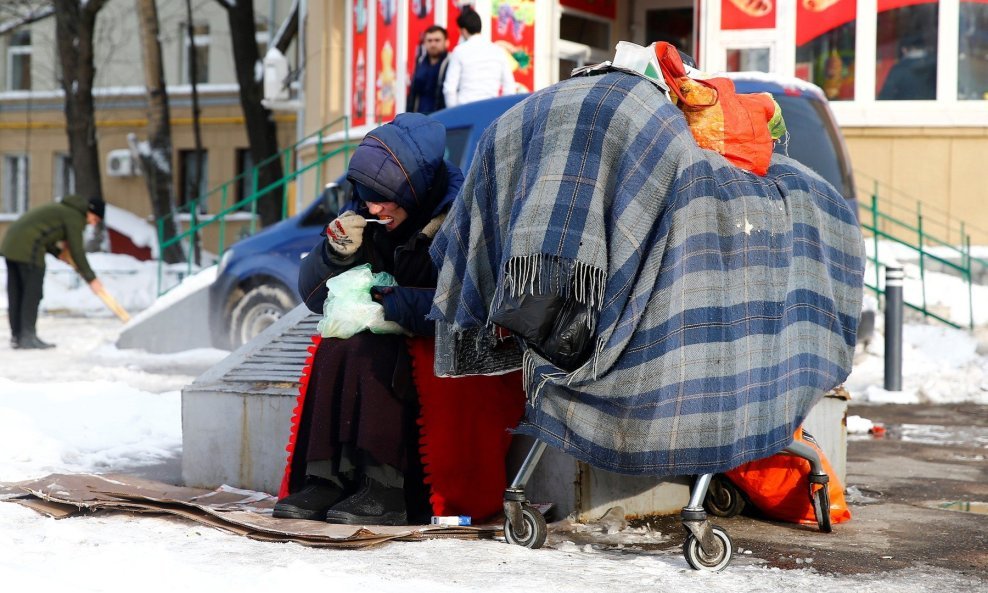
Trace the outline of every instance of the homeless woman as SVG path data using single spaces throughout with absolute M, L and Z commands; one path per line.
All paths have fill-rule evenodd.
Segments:
M 286 482 L 290 494 L 280 499 L 274 509 L 274 517 L 321 520 L 343 524 L 406 525 L 408 504 L 424 500 L 417 436 L 418 403 L 405 336 L 361 332 L 345 340 L 330 338 L 319 341 L 312 363 Z M 406 113 L 368 133 L 353 154 L 346 177 L 353 184 L 356 210 L 344 212 L 327 226 L 321 241 L 302 262 L 299 278 L 299 293 L 310 310 L 321 313 L 327 294 L 326 280 L 358 265 L 370 263 L 374 272 L 387 272 L 393 275 L 398 286 L 373 289 L 373 298 L 383 306 L 385 319 L 400 324 L 410 335 L 434 335 L 434 324 L 424 319 L 431 306 L 437 275 L 428 252 L 433 239 L 462 183 L 462 171 L 444 159 L 445 129 L 442 124 L 420 114 Z

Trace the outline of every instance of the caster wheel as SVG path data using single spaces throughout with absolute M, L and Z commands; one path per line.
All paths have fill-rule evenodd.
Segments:
M 829 490 L 826 484 L 824 484 L 812 494 L 812 499 L 814 511 L 820 531 L 824 533 L 831 533 L 832 529 L 830 509 Z
M 721 475 L 715 475 L 710 482 L 704 501 L 704 507 L 709 514 L 718 517 L 726 518 L 738 515 L 745 509 L 746 502 L 740 490 L 728 479 Z
M 537 549 L 543 546 L 547 537 L 547 525 L 545 519 L 539 511 L 527 504 L 522 504 L 521 510 L 524 524 L 520 526 L 513 526 L 507 518 L 504 525 L 504 534 L 507 542 L 514 545 L 518 545 L 532 549 Z
M 683 550 L 685 558 L 690 567 L 696 570 L 702 570 L 716 572 L 723 570 L 729 563 L 733 554 L 733 543 L 725 530 L 717 526 L 710 526 L 718 548 L 711 554 L 706 554 L 701 548 L 697 539 L 693 534 L 689 534 L 685 540 Z

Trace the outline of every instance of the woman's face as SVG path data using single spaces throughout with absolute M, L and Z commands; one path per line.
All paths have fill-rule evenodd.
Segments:
M 390 221 L 385 227 L 388 231 L 392 231 L 404 222 L 408 216 L 407 212 L 395 202 L 366 202 L 367 207 L 370 214 L 381 220 L 386 220 L 390 219 Z

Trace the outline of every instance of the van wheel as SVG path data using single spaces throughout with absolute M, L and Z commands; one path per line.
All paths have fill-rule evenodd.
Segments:
M 248 342 L 269 327 L 295 306 L 295 301 L 285 289 L 279 286 L 259 286 L 247 292 L 234 308 L 231 315 L 230 330 L 230 339 L 231 347 L 235 349 Z

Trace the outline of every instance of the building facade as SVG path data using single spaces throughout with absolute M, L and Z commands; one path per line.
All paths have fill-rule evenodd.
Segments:
M 160 42 L 170 107 L 175 192 L 178 204 L 182 205 L 250 168 L 250 158 L 234 68 L 232 47 L 226 11 L 216 2 L 196 2 L 193 15 L 193 42 L 189 41 L 185 3 L 158 0 Z M 0 237 L 11 222 L 29 208 L 54 200 L 75 190 L 65 129 L 64 102 L 58 77 L 60 69 L 56 52 L 54 15 L 29 24 L 9 27 L 10 23 L 0 23 L 0 67 Z M 94 83 L 97 134 L 104 199 L 150 221 L 151 205 L 146 186 L 129 149 L 128 134 L 145 141 L 148 117 L 140 31 L 134 1 L 110 0 L 97 15 L 94 41 L 96 73 Z M 255 0 L 255 13 L 260 54 L 264 56 L 270 36 L 292 8 L 292 0 Z M 194 188 L 195 158 L 189 61 L 196 60 L 203 150 L 201 184 Z M 297 136 L 295 113 L 278 112 L 279 145 L 290 146 Z M 218 193 L 199 208 L 202 213 L 216 213 L 222 206 Z M 239 185 L 226 204 L 250 190 Z M 247 219 L 251 216 L 245 213 L 232 218 Z M 0 10 L 0 19 L 12 16 Z
M 483 19 L 483 35 L 501 45 L 511 55 L 519 90 L 537 90 L 566 78 L 574 66 L 610 59 L 619 39 L 644 44 L 663 39 L 694 55 L 703 71 L 757 70 L 812 81 L 826 92 L 849 145 L 860 200 L 866 204 L 876 189 L 884 211 L 909 218 L 920 208 L 928 225 L 942 225 L 942 232 L 928 228 L 947 241 L 961 241 L 955 232 L 962 220 L 973 242 L 988 245 L 988 186 L 976 176 L 988 161 L 988 0 L 474 0 L 471 4 Z M 461 8 L 459 0 L 329 0 L 307 4 L 306 56 L 319 67 L 305 70 L 306 110 L 305 130 L 315 130 L 318 123 L 346 114 L 357 131 L 385 121 L 404 109 L 404 97 L 421 31 L 434 22 L 450 29 L 450 48 L 457 42 L 455 18 Z

